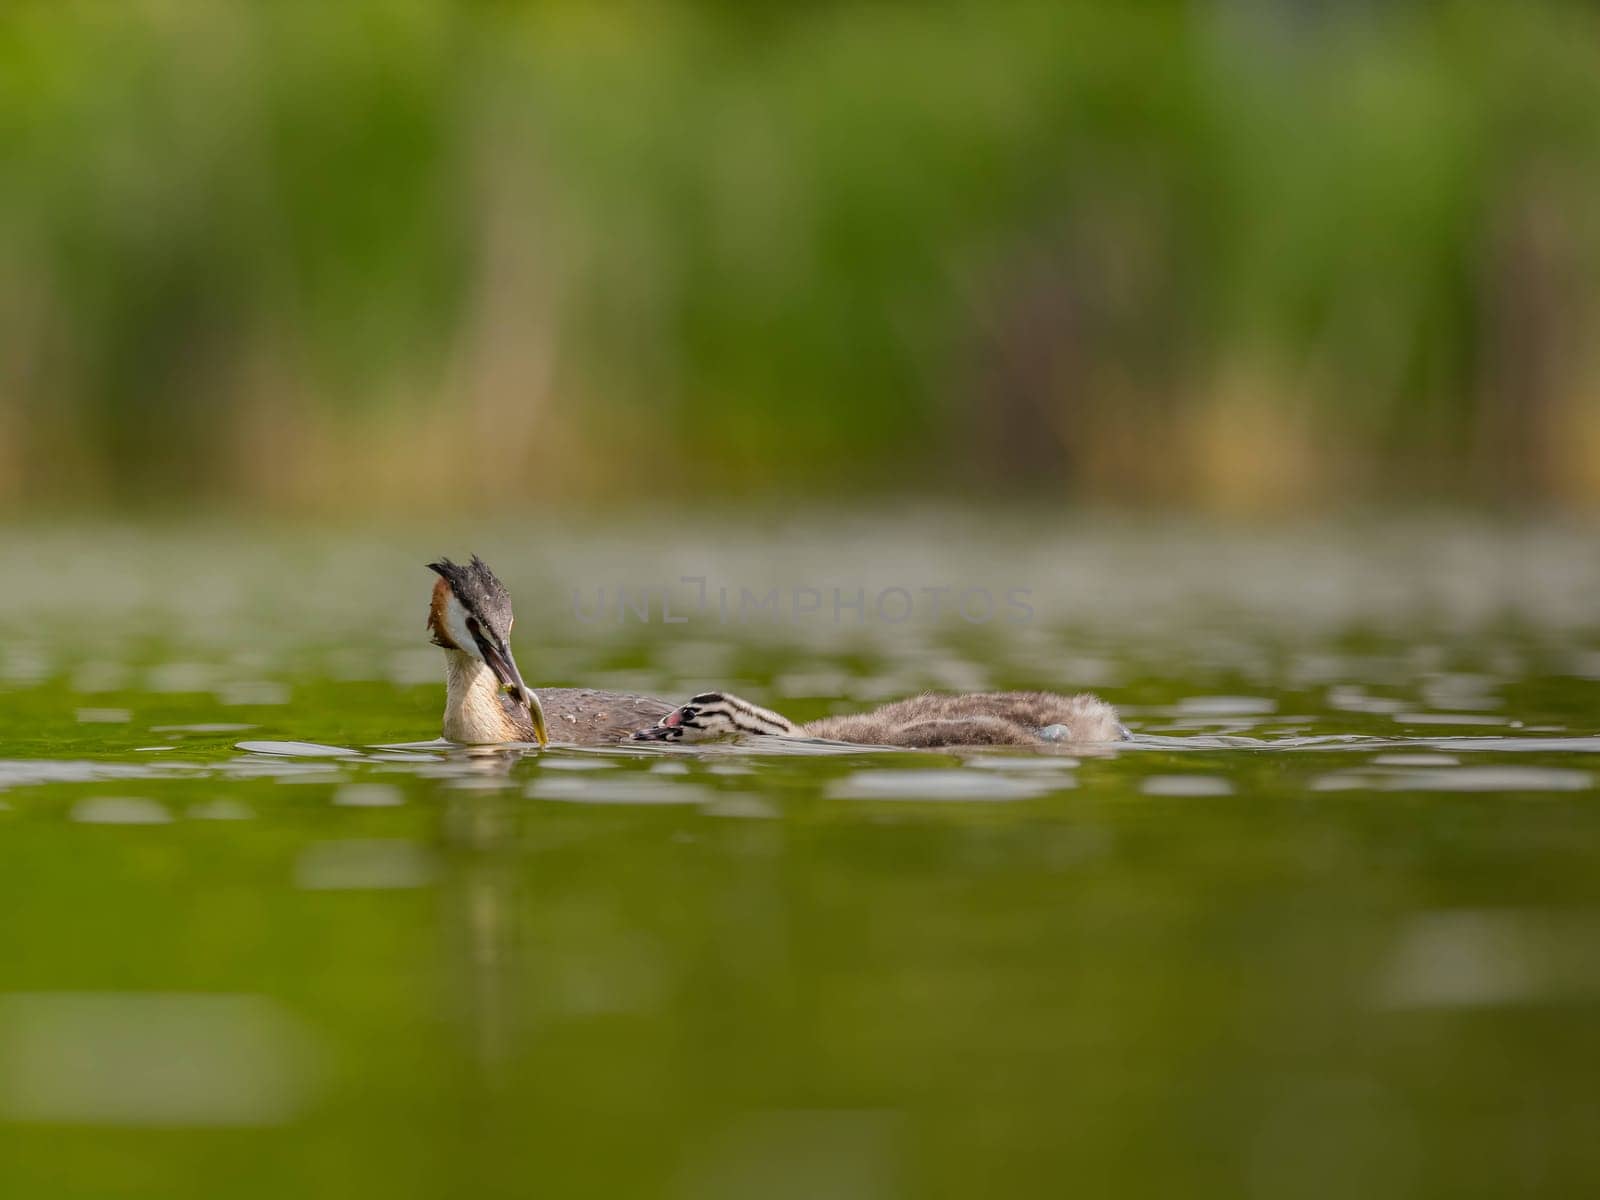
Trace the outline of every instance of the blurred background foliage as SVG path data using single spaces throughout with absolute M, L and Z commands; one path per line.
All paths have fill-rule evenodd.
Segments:
M 328 512 L 663 499 L 978 494 L 1258 512 L 1384 499 L 1588 507 L 1600 504 L 1600 18 L 1588 3 L 1366 3 L 1272 0 L 762 4 L 235 0 L 9 0 L 0 19 L 0 498 L 13 514 L 134 504 Z

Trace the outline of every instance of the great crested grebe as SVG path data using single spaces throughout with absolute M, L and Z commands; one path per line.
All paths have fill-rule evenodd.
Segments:
M 440 576 L 434 585 L 427 621 L 433 643 L 446 651 L 447 695 L 442 730 L 444 739 L 468 745 L 521 741 L 546 745 L 553 733 L 556 741 L 583 744 L 614 743 L 666 716 L 674 709 L 669 702 L 639 695 L 573 688 L 540 689 L 537 695 L 525 685 L 509 646 L 513 617 L 509 593 L 487 565 L 474 554 L 469 564 L 457 564 L 446 558 L 427 565 Z
M 738 697 L 714 692 L 701 694 L 664 716 L 655 726 L 634 734 L 635 739 L 695 742 L 736 734 L 825 739 L 858 744 L 914 748 L 958 746 L 1115 742 L 1130 738 L 1111 705 L 1090 694 L 1066 695 L 1044 692 L 1003 692 L 950 695 L 925 694 L 889 704 L 865 713 L 828 717 L 800 725 Z

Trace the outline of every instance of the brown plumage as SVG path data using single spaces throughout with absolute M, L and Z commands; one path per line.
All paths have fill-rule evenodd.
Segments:
M 738 697 L 706 692 L 663 717 L 657 725 L 634 736 L 639 739 L 697 741 L 733 734 L 818 738 L 857 744 L 917 748 L 996 745 L 1033 745 L 1122 741 L 1128 736 L 1112 707 L 1091 694 L 1065 695 L 1046 692 L 996 692 L 955 695 L 926 694 L 895 702 L 865 713 L 828 717 L 800 725 Z
M 925 694 L 894 702 L 868 712 L 822 718 L 800 726 L 805 736 L 862 744 L 914 747 L 933 747 L 955 745 L 1039 745 L 1047 740 L 1078 742 L 1113 741 L 1124 737 L 1114 709 L 1090 694 L 1067 695 L 1045 692 L 997 692 L 957 695 Z M 1045 739 L 1040 731 L 1057 725 L 1066 730 L 1060 738 Z
M 666 701 L 646 696 L 581 688 L 540 688 L 537 693 L 544 709 L 551 739 L 556 742 L 591 744 L 614 743 L 652 725 L 675 707 Z

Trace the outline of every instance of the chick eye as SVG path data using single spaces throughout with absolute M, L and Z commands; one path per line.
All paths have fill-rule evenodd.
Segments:
M 692 707 L 684 707 L 681 711 L 682 719 L 687 720 L 694 719 L 698 714 L 698 710 Z

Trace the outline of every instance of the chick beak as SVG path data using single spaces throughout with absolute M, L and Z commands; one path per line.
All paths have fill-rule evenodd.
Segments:
M 635 732 L 632 736 L 632 740 L 647 740 L 660 741 L 683 736 L 680 727 L 684 719 L 681 708 L 671 712 L 661 719 L 657 724 Z
M 527 708 L 531 724 L 539 745 L 543 747 L 549 743 L 545 716 L 537 696 L 526 687 L 508 644 L 498 639 L 479 638 L 479 648 L 484 660 L 499 681 L 503 690 Z

